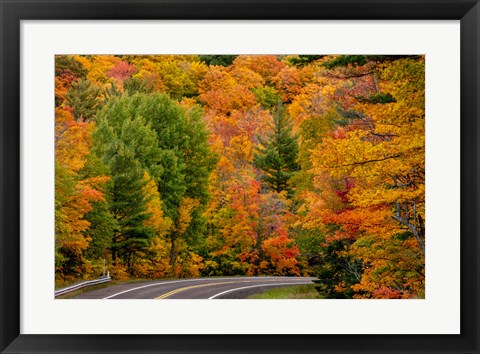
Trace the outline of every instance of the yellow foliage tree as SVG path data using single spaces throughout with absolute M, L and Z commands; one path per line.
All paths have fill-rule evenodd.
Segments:
M 355 109 L 362 114 L 350 123 L 327 134 L 312 152 L 312 172 L 314 176 L 314 187 L 323 192 L 309 196 L 320 209 L 312 208 L 325 224 L 331 223 L 342 226 L 334 235 L 344 239 L 348 234 L 355 242 L 348 253 L 368 265 L 360 283 L 353 288 L 365 297 L 410 297 L 419 293 L 424 276 L 425 232 L 425 129 L 424 60 L 407 58 L 391 61 L 379 65 L 376 72 L 377 92 L 372 95 L 357 98 Z M 334 181 L 343 181 L 343 187 L 329 188 L 325 185 Z M 335 208 L 332 199 L 339 207 Z
M 105 200 L 101 190 L 110 177 L 104 176 L 85 177 L 81 173 L 90 152 L 91 140 L 91 133 L 94 128 L 94 123 L 76 122 L 70 112 L 62 108 L 56 108 L 56 117 L 55 151 L 56 155 L 55 172 L 55 242 L 57 279 L 68 280 L 82 274 L 85 266 L 82 253 L 88 246 L 90 240 L 83 232 L 90 226 L 90 222 L 85 219 L 85 214 L 92 210 L 92 202 Z

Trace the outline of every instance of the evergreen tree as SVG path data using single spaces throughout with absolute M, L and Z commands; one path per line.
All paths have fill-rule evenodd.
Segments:
M 110 210 L 110 204 L 105 201 L 92 203 L 93 208 L 92 211 L 86 214 L 85 219 L 90 222 L 90 226 L 86 233 L 86 234 L 91 240 L 86 251 L 86 255 L 89 259 L 96 260 L 100 260 L 104 258 L 108 258 L 109 253 L 109 249 L 111 245 L 114 232 L 118 227 L 116 220 Z
M 123 80 L 123 84 L 124 92 L 127 94 L 132 95 L 136 93 L 142 93 L 149 94 L 153 93 L 154 89 L 154 87 L 146 81 L 144 79 L 136 77 L 132 77 L 125 80 Z
M 140 167 L 138 161 L 134 160 L 133 153 L 126 147 L 121 145 L 111 160 L 110 165 L 113 180 L 111 210 L 118 224 L 118 226 L 113 235 L 111 248 L 113 262 L 118 255 L 123 259 L 131 274 L 136 255 L 140 251 L 145 250 L 149 245 L 150 238 L 154 236 L 154 232 L 153 228 L 145 226 L 145 222 L 151 216 L 147 211 L 147 204 L 148 200 L 144 190 L 145 182 L 143 177 L 144 173 Z
M 293 193 L 293 188 L 290 180 L 295 173 L 299 168 L 298 161 L 298 136 L 293 133 L 293 125 L 289 117 L 286 113 L 284 107 L 278 107 L 273 114 L 273 124 L 272 131 L 267 137 L 267 139 L 260 139 L 260 145 L 254 155 L 254 165 L 264 173 L 262 179 L 268 187 L 277 192 L 286 191 L 288 196 L 291 197 Z
M 103 98 L 104 102 L 108 102 L 109 100 L 113 98 L 117 98 L 121 97 L 122 93 L 119 87 L 116 83 L 115 80 L 112 80 L 110 84 L 110 87 L 106 87 L 104 90 L 103 94 Z
M 237 56 L 238 55 L 200 55 L 200 60 L 204 62 L 208 65 L 212 65 L 223 66 L 227 67 L 227 66 L 231 65 Z
M 72 113 L 76 121 L 91 121 L 98 109 L 100 104 L 100 88 L 92 85 L 88 80 L 81 79 L 74 82 L 68 92 L 66 97 L 67 105 L 72 108 Z
M 90 223 L 90 227 L 85 232 L 85 236 L 91 240 L 85 253 L 88 259 L 100 261 L 104 258 L 109 258 L 110 254 L 109 250 L 114 232 L 118 227 L 116 220 L 110 208 L 111 193 L 113 182 L 110 176 L 110 171 L 108 166 L 94 153 L 89 153 L 86 163 L 82 171 L 83 178 L 89 178 L 101 175 L 110 177 L 109 181 L 103 186 L 102 191 L 105 200 L 102 200 L 92 203 L 92 210 L 85 215 L 85 219 Z
M 291 57 L 287 59 L 288 61 L 291 65 L 301 67 L 309 64 L 310 63 L 323 58 L 326 55 L 304 55 L 300 54 L 302 55 L 291 56 Z
M 322 247 L 323 249 L 318 255 L 316 260 L 317 264 L 315 276 L 319 279 L 315 281 L 315 288 L 321 297 L 331 299 L 353 298 L 354 293 L 352 286 L 360 281 L 363 270 L 361 261 L 345 254 L 345 250 L 349 248 L 352 241 L 344 240 L 338 240 L 329 243 Z

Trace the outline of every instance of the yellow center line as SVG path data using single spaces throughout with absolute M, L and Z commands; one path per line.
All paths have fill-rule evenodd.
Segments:
M 192 286 L 185 287 L 177 289 L 161 295 L 155 298 L 156 299 L 164 299 L 170 296 L 183 291 L 190 289 L 203 287 L 216 285 L 225 284 L 237 283 L 244 282 L 252 282 L 250 281 L 232 281 L 230 282 L 223 282 L 213 283 L 203 284 Z

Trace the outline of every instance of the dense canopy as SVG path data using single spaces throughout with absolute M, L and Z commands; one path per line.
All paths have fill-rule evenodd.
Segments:
M 88 56 L 62 55 L 56 57 L 55 74 L 55 261 L 57 286 L 101 275 L 104 260 L 113 279 L 147 279 L 231 275 L 306 275 L 318 277 L 316 288 L 323 298 L 424 298 L 425 281 L 425 58 L 421 56 L 323 55 L 98 55 Z

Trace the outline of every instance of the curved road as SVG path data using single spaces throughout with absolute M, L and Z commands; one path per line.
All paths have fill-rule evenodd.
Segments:
M 76 297 L 76 299 L 243 299 L 253 294 L 260 293 L 272 288 L 299 285 L 310 284 L 317 278 L 303 277 L 224 277 L 220 278 L 205 278 L 170 280 L 165 280 L 146 282 L 140 282 L 116 285 L 84 293 Z

